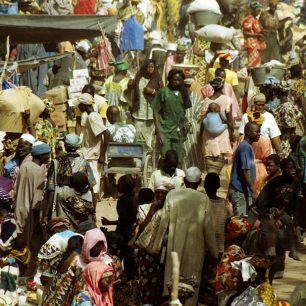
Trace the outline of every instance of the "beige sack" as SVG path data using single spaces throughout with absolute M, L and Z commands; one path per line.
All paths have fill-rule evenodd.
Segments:
M 32 123 L 36 122 L 39 116 L 45 108 L 44 102 L 37 96 L 33 94 L 30 88 L 26 87 L 17 87 L 19 88 L 5 90 L 0 92 L 0 131 L 19 133 L 26 132 L 23 120 L 22 113 L 26 111 L 26 110 L 30 110 L 31 115 L 30 119 Z
M 52 89 L 45 92 L 44 96 L 50 100 L 56 105 L 57 104 L 61 104 L 66 102 L 68 98 L 67 95 L 67 87 L 63 86 L 57 86 Z

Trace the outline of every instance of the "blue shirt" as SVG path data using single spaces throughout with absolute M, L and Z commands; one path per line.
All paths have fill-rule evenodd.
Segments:
M 250 170 L 252 180 L 255 181 L 256 177 L 255 158 L 253 150 L 251 144 L 244 140 L 240 143 L 235 152 L 234 155 L 233 165 L 232 168 L 230 184 L 237 190 L 245 194 L 245 195 L 252 196 L 252 192 L 247 183 L 244 177 L 243 170 Z

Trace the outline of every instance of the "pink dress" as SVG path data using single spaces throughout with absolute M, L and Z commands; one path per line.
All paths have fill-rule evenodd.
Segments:
M 230 83 L 224 83 L 224 86 L 223 91 L 224 95 L 229 97 L 232 98 L 232 114 L 233 118 L 234 118 L 238 117 L 239 111 L 239 106 L 238 101 L 236 97 L 235 93 Z M 204 98 L 212 96 L 214 92 L 213 87 L 209 84 L 208 84 L 203 87 L 202 87 L 201 91 L 203 95 Z
M 223 154 L 232 154 L 233 152 L 229 136 L 229 131 L 228 129 L 218 136 L 213 136 L 209 134 L 204 130 L 203 135 L 203 139 L 202 152 L 205 157 L 217 157 Z M 222 112 L 229 112 L 232 104 L 232 98 L 222 95 L 214 101 L 209 98 L 207 98 L 203 101 L 201 114 L 205 117 L 209 104 L 213 102 L 219 104 Z

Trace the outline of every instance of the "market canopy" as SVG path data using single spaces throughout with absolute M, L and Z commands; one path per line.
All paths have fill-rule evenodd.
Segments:
M 117 25 L 117 17 L 101 16 L 75 15 L 62 16 L 40 15 L 1 15 L 0 22 L 0 39 L 2 43 L 5 42 L 7 36 L 10 36 L 10 44 L 54 43 L 64 41 L 75 41 L 83 39 L 96 37 L 101 35 L 101 29 L 108 35 L 113 34 Z
M 33 58 L 25 59 L 21 60 L 11 61 L 8 62 L 6 70 L 10 72 L 16 71 L 20 73 L 22 73 L 27 70 L 36 68 L 41 65 L 46 64 L 50 62 L 58 60 L 71 54 L 70 52 L 68 53 L 60 54 L 49 56 Z M 0 61 L 0 72 L 2 72 L 4 68 L 5 63 L 4 61 Z

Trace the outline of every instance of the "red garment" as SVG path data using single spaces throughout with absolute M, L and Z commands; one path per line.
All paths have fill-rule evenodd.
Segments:
M 266 48 L 266 44 L 263 39 L 257 38 L 259 37 L 247 37 L 249 38 L 245 38 L 244 45 L 247 50 L 248 53 L 249 67 L 252 68 L 259 66 L 261 63 L 260 50 L 262 50 Z M 258 34 L 262 32 L 262 30 L 261 26 L 259 22 L 254 16 L 250 15 L 249 14 L 242 22 L 242 26 L 243 30 L 249 32 L 253 34 Z
M 74 8 L 74 15 L 93 15 L 95 14 L 96 0 L 78 0 L 78 1 Z

